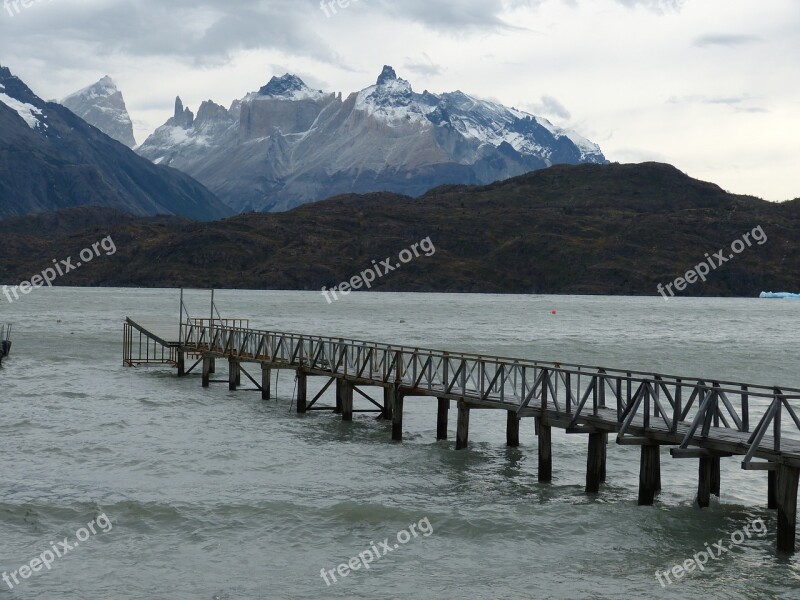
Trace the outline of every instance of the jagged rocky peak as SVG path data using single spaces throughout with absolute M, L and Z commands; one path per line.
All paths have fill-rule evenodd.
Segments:
M 313 90 L 306 85 L 300 78 L 292 74 L 287 73 L 281 77 L 273 76 L 269 82 L 259 90 L 257 96 L 261 97 L 285 99 L 295 100 L 306 99 L 315 99 L 324 95 L 323 90 Z
M 175 102 L 175 110 L 172 125 L 186 129 L 191 128 L 194 122 L 194 114 L 189 108 L 185 108 L 180 97 L 178 95 Z
M 110 76 L 106 75 L 95 83 L 68 96 L 62 100 L 61 104 L 86 121 L 118 141 L 130 147 L 134 147 L 136 143 L 133 133 L 132 122 L 128 113 L 123 96 Z
M 388 92 L 404 94 L 408 94 L 412 93 L 412 85 L 406 80 L 398 77 L 392 66 L 385 65 L 376 82 L 376 86 L 380 92 Z
M 384 85 L 388 82 L 393 81 L 398 79 L 395 71 L 392 66 L 385 65 L 382 71 L 377 80 L 376 85 L 380 86 Z
M 436 97 L 427 93 L 422 95 L 414 93 L 410 83 L 399 77 L 391 66 L 385 65 L 375 84 L 359 92 L 356 101 L 356 109 L 381 116 L 389 122 L 393 124 L 424 121 L 426 115 L 432 111 L 438 102 Z
M 210 100 L 205 100 L 201 105 L 198 110 L 195 120 L 195 124 L 198 126 L 208 122 L 215 122 L 228 119 L 229 113 L 226 108 Z

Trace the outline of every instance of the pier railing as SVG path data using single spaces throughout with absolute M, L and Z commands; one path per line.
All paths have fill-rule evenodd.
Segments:
M 583 365 L 490 356 L 375 343 L 352 339 L 264 331 L 206 319 L 188 319 L 183 327 L 182 345 L 186 351 L 221 353 L 241 361 L 265 362 L 337 377 L 346 377 L 364 384 L 401 387 L 411 393 L 468 401 L 473 404 L 507 408 L 521 415 L 534 413 L 569 420 L 569 428 L 596 421 L 598 426 L 613 421 L 619 441 L 634 433 L 666 436 L 684 448 L 697 445 L 710 436 L 725 439 L 725 432 L 740 434 L 728 437 L 729 443 L 746 445 L 743 467 L 749 468 L 753 457 L 788 460 L 800 464 L 800 389 L 748 384 L 729 381 L 615 369 Z

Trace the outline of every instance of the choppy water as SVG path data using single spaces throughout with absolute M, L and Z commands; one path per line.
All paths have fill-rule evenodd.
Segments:
M 215 599 L 414 598 L 418 600 L 525 598 L 800 598 L 800 558 L 775 557 L 775 513 L 766 509 L 766 474 L 741 471 L 735 458 L 723 460 L 721 501 L 702 511 L 693 506 L 697 462 L 663 459 L 663 491 L 655 507 L 637 507 L 638 448 L 608 446 L 608 483 L 595 498 L 583 494 L 586 439 L 553 430 L 554 482 L 545 486 L 536 482 L 536 442 L 531 421 L 523 421 L 521 449 L 505 448 L 505 415 L 491 411 L 472 412 L 469 450 L 455 453 L 452 442 L 435 442 L 435 401 L 407 399 L 403 444 L 390 443 L 389 425 L 362 414 L 350 425 L 325 412 L 298 417 L 290 409 L 294 380 L 285 372 L 279 377 L 277 401 L 263 402 L 258 394 L 215 385 L 204 391 L 196 374 L 180 380 L 167 368 L 127 369 L 121 366 L 122 321 L 126 314 L 178 315 L 176 291 L 63 289 L 38 290 L 12 305 L 0 304 L 0 319 L 15 322 L 14 351 L 1 370 L 0 570 L 11 573 L 103 512 L 113 520 L 113 530 L 98 534 L 11 590 L 0 581 L 0 599 Z M 796 352 L 800 301 L 610 298 L 394 294 L 357 294 L 329 306 L 317 292 L 220 292 L 217 300 L 225 315 L 251 317 L 252 324 L 291 331 L 338 335 L 423 346 L 800 386 Z M 768 535 L 750 539 L 707 567 L 663 589 L 654 576 L 760 517 Z M 329 588 L 319 575 L 426 517 L 434 529 Z M 198 316 L 208 313 L 207 294 L 191 293 L 188 302 Z M 312 379 L 310 393 L 323 383 Z

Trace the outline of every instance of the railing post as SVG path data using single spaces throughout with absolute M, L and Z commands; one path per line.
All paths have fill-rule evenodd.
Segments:
M 676 379 L 676 385 L 674 402 L 673 421 L 671 429 L 672 433 L 677 433 L 678 425 L 681 419 L 682 413 L 682 379 Z
M 776 405 L 776 408 L 773 425 L 774 450 L 780 453 L 781 443 L 781 430 L 782 408 L 782 396 L 779 389 L 775 388 L 773 392 L 774 394 L 774 401 Z
M 742 424 L 743 432 L 749 433 L 750 429 L 749 420 L 749 402 L 748 385 L 741 385 L 742 393 L 741 397 L 742 411 Z

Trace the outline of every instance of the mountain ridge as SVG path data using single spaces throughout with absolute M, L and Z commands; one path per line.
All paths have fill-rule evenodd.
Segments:
M 458 92 L 436 94 L 426 91 L 418 93 L 387 64 L 373 85 L 347 96 L 309 88 L 297 75 L 274 77 L 264 86 L 231 103 L 228 109 L 207 100 L 197 113 L 206 108 L 206 120 L 194 119 L 183 105 L 136 150 L 139 154 L 159 164 L 171 165 L 196 177 L 236 211 L 281 211 L 338 194 L 388 191 L 415 196 L 444 183 L 488 183 L 559 163 L 607 162 L 599 147 L 576 133 L 556 127 L 546 119 Z
M 712 183 L 695 180 L 669 165 L 645 163 L 637 165 L 559 165 L 486 186 L 444 186 L 417 198 L 379 191 L 366 195 L 347 194 L 281 213 L 248 213 L 209 223 L 182 222 L 174 218 L 121 222 L 116 214 L 106 226 L 98 216 L 90 230 L 76 234 L 68 222 L 61 225 L 70 235 L 4 234 L 9 250 L 0 271 L 0 281 L 11 282 L 30 275 L 45 258 L 73 254 L 102 235 L 113 235 L 118 251 L 116 260 L 92 263 L 63 285 L 81 285 L 320 290 L 350 279 L 375 261 L 397 256 L 400 251 L 429 236 L 437 251 L 433 257 L 419 258 L 375 282 L 372 291 L 657 295 L 657 285 L 669 283 L 705 259 L 704 254 L 727 248 L 744 234 L 761 226 L 768 238 L 765 244 L 752 246 L 684 292 L 684 296 L 756 296 L 764 289 L 795 289 L 800 268 L 800 201 L 773 203 L 748 196 L 730 194 Z
M 44 101 L 6 67 L 0 66 L 0 151 L 0 218 L 88 204 L 106 206 L 139 215 L 178 214 L 201 220 L 220 218 L 232 213 L 211 192 L 191 177 L 177 170 L 153 164 L 82 119 L 67 108 L 57 103 Z

